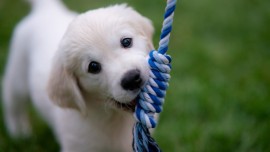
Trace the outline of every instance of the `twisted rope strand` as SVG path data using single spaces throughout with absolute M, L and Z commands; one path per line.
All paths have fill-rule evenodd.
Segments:
M 167 52 L 168 48 L 169 41 L 170 35 L 172 29 L 172 25 L 173 21 L 174 13 L 176 6 L 176 4 L 177 0 L 167 0 L 167 5 L 165 9 L 165 11 L 163 25 L 161 34 L 160 39 L 158 51 L 159 53 L 164 54 Z
M 172 28 L 173 19 L 176 2 L 176 0 L 167 0 L 167 5 L 165 11 L 163 25 L 161 34 L 160 39 L 158 51 L 151 51 L 149 55 L 148 62 L 150 70 L 151 70 L 149 74 L 150 77 L 147 83 L 140 93 L 137 100 L 137 104 L 135 109 L 134 116 L 137 121 L 133 129 L 133 148 L 134 152 L 159 152 L 161 151 L 155 141 L 151 136 L 148 129 L 151 128 L 155 128 L 157 123 L 155 118 L 155 114 L 161 112 L 163 108 L 162 107 L 166 93 L 166 89 L 168 88 L 169 84 L 168 82 L 170 78 L 171 64 L 171 57 L 166 54 L 168 47 L 170 35 Z

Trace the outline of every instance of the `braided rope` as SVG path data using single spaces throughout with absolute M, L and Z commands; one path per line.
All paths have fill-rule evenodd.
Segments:
M 156 113 L 160 113 L 162 110 L 162 106 L 164 103 L 164 99 L 166 94 L 166 90 L 168 87 L 168 82 L 170 78 L 169 72 L 171 71 L 171 57 L 168 55 L 166 53 L 168 49 L 170 34 L 172 27 L 174 12 L 176 4 L 176 0 L 167 0 L 167 5 L 165 11 L 163 25 L 161 33 L 158 51 L 151 51 L 149 55 L 148 63 L 151 70 L 150 73 L 150 77 L 147 83 L 140 93 L 138 97 L 137 104 L 135 109 L 134 116 L 137 121 L 133 129 L 133 148 L 134 152 L 159 152 L 161 151 L 154 139 L 151 136 L 149 132 L 149 128 L 155 128 L 157 123 L 154 116 Z

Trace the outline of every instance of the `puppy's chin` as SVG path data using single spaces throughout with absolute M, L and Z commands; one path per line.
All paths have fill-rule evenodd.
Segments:
M 134 91 L 129 91 L 118 89 L 113 90 L 118 92 L 112 92 L 111 96 L 109 97 L 110 103 L 113 107 L 118 109 L 130 112 L 135 112 L 136 100 L 140 92 L 140 89 L 132 90 Z
M 111 97 L 110 101 L 115 108 L 126 111 L 127 112 L 133 113 L 135 111 L 136 103 L 137 103 L 136 100 L 137 98 L 134 99 L 129 102 L 127 102 L 123 103 L 112 98 Z

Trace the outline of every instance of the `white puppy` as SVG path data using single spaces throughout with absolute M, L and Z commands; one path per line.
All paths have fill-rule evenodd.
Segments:
M 77 16 L 64 7 L 60 0 L 31 0 L 32 11 L 16 28 L 12 41 L 10 54 L 5 73 L 3 85 L 4 109 L 7 129 L 13 137 L 30 135 L 31 129 L 27 118 L 26 103 L 31 99 L 37 110 L 53 129 L 61 146 L 61 150 L 67 152 L 92 152 L 107 151 L 126 152 L 132 150 L 132 129 L 134 122 L 132 114 L 134 107 L 134 100 L 138 94 L 140 89 L 148 78 L 148 68 L 146 60 L 149 51 L 153 49 L 152 40 L 153 28 L 150 21 L 125 5 L 117 5 L 90 11 Z

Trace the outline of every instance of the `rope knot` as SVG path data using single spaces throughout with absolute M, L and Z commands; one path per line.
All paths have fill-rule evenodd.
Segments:
M 156 51 L 151 51 L 149 55 L 148 63 L 149 63 L 151 71 L 150 72 L 150 77 L 148 82 L 144 88 L 142 90 L 139 95 L 138 103 L 136 107 L 134 115 L 137 121 L 138 121 L 143 124 L 148 128 L 155 128 L 156 124 L 156 120 L 154 118 L 154 114 L 156 113 L 160 113 L 162 110 L 162 106 L 164 102 L 164 98 L 166 94 L 166 90 L 169 86 L 168 82 L 170 78 L 169 72 L 171 71 L 171 57 L 168 55 L 159 53 Z

